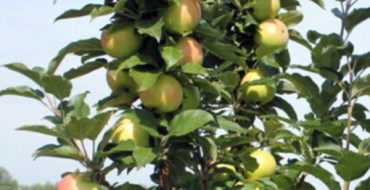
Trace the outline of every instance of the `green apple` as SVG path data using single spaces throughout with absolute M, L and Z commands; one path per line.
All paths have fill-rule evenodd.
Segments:
M 103 31 L 101 37 L 101 44 L 104 51 L 109 55 L 115 58 L 128 57 L 132 55 L 139 50 L 143 42 L 143 37 L 137 33 L 136 33 L 134 24 L 130 23 L 116 23 L 106 30 Z
M 275 18 L 277 15 L 279 11 L 280 7 L 280 0 L 253 0 L 251 4 L 251 8 L 253 8 L 253 12 L 252 14 L 255 19 L 260 22 L 270 18 Z
M 62 179 L 57 185 L 57 190 L 100 190 L 101 188 L 99 184 L 94 182 L 89 181 L 87 178 L 79 174 L 67 174 L 69 175 L 65 175 Z
M 118 123 L 114 126 L 113 133 L 111 138 L 112 142 L 117 144 L 122 141 L 132 140 L 134 143 L 140 146 L 149 146 L 149 140 L 150 136 L 149 134 L 130 119 L 126 118 L 121 118 Z
M 142 103 L 147 107 L 156 109 L 157 112 L 161 113 L 165 113 L 174 111 L 178 109 L 181 104 L 183 100 L 183 90 L 181 84 L 173 77 L 169 75 L 161 74 L 157 79 L 154 85 L 150 88 L 146 90 L 139 92 L 139 97 Z
M 191 86 L 183 86 L 183 91 L 184 95 L 183 96 L 183 100 L 181 108 L 182 112 L 183 111 L 191 109 L 197 109 L 200 103 L 200 93 L 197 87 Z
M 180 50 L 181 51 L 183 55 L 182 59 L 177 63 L 179 64 L 183 64 L 188 63 L 199 64 L 201 65 L 203 61 L 203 54 L 202 49 L 199 43 L 194 39 L 190 37 L 183 37 L 185 38 L 181 38 L 176 44 L 176 48 Z
M 256 35 L 255 36 L 255 41 L 258 46 L 265 49 L 270 49 L 274 50 L 278 49 L 282 49 L 286 47 L 289 39 L 289 35 L 288 30 L 285 24 L 279 20 L 277 19 L 268 19 L 259 24 Z
M 275 159 L 272 155 L 272 154 L 266 151 L 259 149 L 250 154 L 251 157 L 255 158 L 258 164 L 258 165 L 257 169 L 252 172 L 247 172 L 247 178 L 251 180 L 255 180 L 263 177 L 267 177 L 272 175 L 275 173 L 277 165 Z
M 226 172 L 219 172 L 215 173 L 214 172 L 221 169 L 224 170 L 228 170 L 233 172 L 236 173 L 236 170 L 234 166 L 230 164 L 226 164 L 220 163 L 215 166 L 215 170 L 211 170 L 211 174 L 212 173 L 214 173 L 213 176 L 212 178 L 214 182 L 223 182 L 229 180 L 231 178 L 230 173 Z
M 164 26 L 166 30 L 172 33 L 181 34 L 189 32 L 193 30 L 199 23 L 201 19 L 201 8 L 198 0 L 179 0 L 177 1 L 172 1 L 170 2 L 170 6 L 165 10 L 163 14 L 164 22 Z
M 268 84 L 247 84 L 255 80 L 263 79 L 265 77 L 262 71 L 258 70 L 251 70 L 247 72 L 247 73 L 243 78 L 241 82 L 242 85 L 246 84 L 246 86 L 242 93 L 242 97 L 245 102 L 257 103 L 262 105 L 267 103 L 273 100 L 274 97 L 276 92 L 276 89 L 272 86 Z
M 107 70 L 106 79 L 109 86 L 112 90 L 114 95 L 118 96 L 109 102 L 112 105 L 129 105 L 136 100 L 138 96 L 137 89 L 137 85 L 135 81 L 130 77 L 128 71 L 122 71 L 124 70 L 119 71 L 117 69 L 113 70 Z

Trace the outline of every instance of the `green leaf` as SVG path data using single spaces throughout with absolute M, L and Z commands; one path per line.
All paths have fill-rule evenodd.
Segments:
M 139 33 L 142 34 L 146 34 L 156 39 L 158 43 L 159 42 L 160 42 L 162 35 L 162 28 L 164 24 L 163 19 L 161 18 L 156 18 L 154 19 L 147 20 L 149 19 L 147 19 L 136 22 L 136 28 L 137 28 Z
M 238 48 L 237 47 L 230 44 L 223 43 L 215 41 L 205 40 L 207 41 L 203 41 L 202 44 L 209 52 L 222 59 L 226 61 L 230 61 L 235 63 L 238 64 L 243 64 L 245 61 L 244 53 Z
M 114 8 L 113 8 L 109 6 L 99 6 L 101 7 L 97 7 L 92 10 L 90 14 L 91 18 L 93 19 L 97 17 L 106 15 L 110 14 L 114 12 Z
M 325 7 L 324 0 L 310 0 L 322 8 L 325 9 Z
M 176 65 L 181 59 L 183 56 L 182 52 L 178 49 L 179 48 L 173 47 L 168 46 L 166 47 L 161 48 L 161 53 L 162 57 L 164 60 L 166 64 L 166 70 L 168 70 L 172 67 Z
M 351 181 L 359 178 L 365 175 L 368 170 L 369 170 L 370 166 L 370 161 L 369 157 L 354 153 L 353 154 L 352 152 L 347 154 L 338 160 L 338 162 L 335 166 L 335 168 L 339 176 L 343 177 L 341 178 L 347 181 Z
M 217 150 L 217 146 L 213 139 L 212 139 L 208 137 L 200 137 L 199 139 L 201 143 L 202 151 L 206 159 L 210 161 L 214 161 L 217 160 L 218 154 Z
M 353 9 L 349 14 L 344 21 L 344 23 L 345 29 L 349 32 L 351 31 L 358 25 L 369 18 L 370 18 L 370 8 L 361 8 L 357 9 Z
M 48 145 L 46 145 L 36 150 L 36 151 L 34 154 L 35 159 L 39 157 L 53 157 L 64 158 L 82 161 L 84 160 L 84 158 L 76 148 L 69 146 L 66 145 L 62 146 L 50 144 Z
M 370 96 L 370 74 L 367 75 L 363 77 L 359 78 L 357 78 L 353 83 L 352 92 L 353 96 Z
M 200 35 L 205 37 L 206 38 L 217 40 L 221 39 L 225 36 L 225 32 L 223 31 L 221 31 L 205 22 L 203 23 L 199 23 L 201 24 L 197 27 L 196 27 L 194 32 Z
M 156 71 L 152 71 L 148 70 L 148 71 L 136 69 L 131 69 L 129 73 L 129 74 L 134 80 L 138 85 L 138 91 L 143 91 L 148 89 L 152 87 L 155 83 L 160 74 L 160 73 Z
M 365 139 L 362 141 L 361 142 L 359 145 L 358 150 L 359 148 L 359 153 L 362 154 L 370 155 L 370 138 L 366 138 L 368 139 Z
M 0 91 L 0 96 L 9 95 L 19 96 L 23 97 L 30 98 L 40 101 L 41 101 L 44 96 L 42 92 L 38 90 L 35 90 L 27 86 L 20 86 L 16 87 L 10 87 L 6 89 Z
M 297 163 L 299 164 L 289 165 L 291 166 L 286 166 L 286 168 L 294 170 L 303 171 L 308 173 L 314 176 L 319 180 L 323 182 L 330 190 L 339 190 L 341 189 L 339 183 L 336 181 L 335 180 L 333 175 L 329 172 L 323 168 L 319 166 L 316 166 L 305 163 Z
M 277 96 L 276 97 L 275 95 L 274 100 L 272 103 L 274 106 L 284 111 L 288 116 L 291 120 L 293 120 L 297 121 L 298 119 L 297 115 L 293 107 L 289 102 L 284 99 Z
M 305 47 L 309 50 L 312 50 L 312 46 L 311 45 L 299 32 L 293 29 L 290 29 L 289 32 L 289 38 L 293 41 Z
M 87 97 L 87 92 L 84 93 L 80 94 L 79 94 L 73 97 L 67 102 L 61 106 L 64 111 L 66 116 L 65 115 L 64 121 L 67 123 L 76 119 L 84 118 L 90 115 L 90 107 L 85 103 L 86 95 Z
M 148 132 L 151 136 L 156 137 L 161 137 L 157 130 L 158 122 L 152 112 L 145 110 L 133 109 L 135 110 L 129 110 L 123 113 L 122 116 L 124 118 L 128 118 L 134 123 L 144 130 Z
M 369 190 L 370 188 L 370 177 L 364 180 L 360 183 L 358 185 L 355 190 Z
M 110 13 L 112 12 L 111 7 L 109 7 L 99 4 L 88 4 L 86 5 L 80 9 L 72 9 L 65 12 L 58 16 L 55 20 L 56 21 L 63 19 L 75 18 L 78 17 L 87 16 L 91 14 L 97 16 L 100 14 L 105 13 Z M 108 12 L 104 12 L 108 10 L 111 10 Z
M 79 140 L 83 140 L 88 137 L 88 134 L 91 129 L 94 128 L 94 122 L 88 118 L 82 118 L 74 121 L 72 121 L 64 126 L 71 137 Z
M 60 100 L 62 100 L 70 95 L 72 88 L 72 84 L 66 79 L 60 76 L 46 76 L 42 78 L 42 85 L 46 92 L 52 94 Z
M 209 113 L 205 111 L 201 110 L 186 110 L 188 111 L 184 111 L 179 114 L 178 113 L 170 123 L 170 130 L 169 134 L 173 136 L 182 136 L 192 132 L 199 128 L 203 127 L 203 126 L 209 122 L 214 120 L 213 116 Z
M 17 128 L 17 130 L 22 131 L 26 131 L 38 133 L 42 134 L 56 137 L 64 139 L 68 139 L 68 135 L 63 131 L 59 128 L 58 127 L 54 128 L 49 128 L 45 126 L 41 125 L 27 125 L 25 126 L 24 126 Z
M 240 82 L 240 77 L 236 72 L 228 71 L 227 72 L 221 73 L 220 77 L 219 77 L 221 81 L 222 81 L 227 88 L 235 89 L 239 84 Z
M 115 12 L 119 12 L 123 10 L 126 5 L 126 4 L 128 0 L 118 0 L 115 5 L 114 8 Z
M 344 121 L 334 121 L 322 122 L 318 120 L 304 120 L 306 121 L 298 122 L 297 124 L 307 129 L 316 130 L 318 130 L 329 134 L 333 137 L 341 136 L 343 133 L 346 126 Z
M 79 67 L 75 68 L 73 68 L 64 73 L 63 75 L 65 78 L 70 80 L 87 74 L 98 69 L 107 65 L 107 61 L 103 59 L 98 59 L 94 61 L 88 62 Z
M 5 67 L 9 69 L 19 73 L 27 77 L 33 81 L 41 86 L 42 86 L 42 78 L 45 74 L 44 70 L 41 68 L 36 67 L 31 70 L 25 65 L 21 63 L 9 63 L 11 64 L 2 65 Z
M 202 65 L 198 64 L 185 64 L 181 66 L 182 73 L 183 72 L 189 74 L 205 74 L 206 72 L 206 71 L 203 67 Z
M 91 140 L 95 140 L 101 132 L 108 122 L 112 114 L 113 113 L 107 112 L 103 113 L 101 113 L 93 117 L 92 120 L 94 124 L 94 126 L 88 129 L 87 134 L 87 138 L 89 138 Z
M 86 52 L 103 52 L 101 45 L 100 40 L 96 38 L 91 38 L 89 39 L 81 40 L 73 42 L 67 45 L 67 46 L 60 50 L 56 57 L 55 56 L 49 64 L 48 71 L 51 74 L 55 72 L 66 55 L 71 53 Z
M 118 64 L 118 70 L 120 70 L 129 69 L 139 65 L 145 65 L 149 63 L 152 63 L 153 61 L 152 59 L 144 55 L 138 54 L 137 54 L 123 60 L 119 59 L 118 59 L 114 61 L 113 60 L 113 64 Z
M 283 13 L 279 15 L 279 19 L 288 26 L 291 26 L 299 24 L 303 19 L 303 13 L 297 10 L 290 10 L 288 11 Z
M 102 158 L 102 157 L 106 157 L 117 153 L 128 151 L 133 151 L 135 148 L 135 144 L 132 140 L 128 140 L 126 141 L 122 141 L 111 149 L 107 151 L 98 151 L 96 154 L 96 156 Z M 110 139 L 110 135 L 108 138 Z
M 339 35 L 335 34 L 331 34 L 322 36 L 319 42 L 316 47 L 313 48 L 312 53 L 312 60 L 314 63 L 315 67 L 320 68 L 327 68 L 336 71 L 339 69 L 340 65 L 340 61 L 343 54 L 342 53 L 340 49 L 340 48 L 343 44 L 342 45 L 342 40 Z
M 139 168 L 145 166 L 147 164 L 151 163 L 157 156 L 155 152 L 154 152 L 152 148 L 140 147 L 136 147 L 133 151 L 133 156 L 137 165 Z
M 221 116 L 217 116 L 217 121 L 218 127 L 227 131 L 239 132 L 240 133 L 245 132 L 245 131 L 238 123 L 231 121 L 226 118 Z

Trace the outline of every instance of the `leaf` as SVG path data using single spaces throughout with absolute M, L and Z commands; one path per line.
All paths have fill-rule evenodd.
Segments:
M 164 24 L 163 19 L 161 18 L 156 18 L 154 19 L 149 19 L 151 20 L 145 19 L 147 20 L 140 20 L 137 22 L 136 23 L 136 28 L 138 29 L 138 33 L 142 34 L 146 34 L 156 39 L 157 42 L 160 42 L 162 35 L 162 28 Z
M 68 139 L 68 135 L 63 131 L 57 127 L 58 128 L 49 128 L 45 126 L 41 125 L 27 125 L 25 126 L 24 126 L 17 128 L 17 130 L 22 131 L 28 131 L 42 134 L 56 137 L 64 139 Z
M 214 161 L 217 160 L 218 154 L 217 150 L 217 146 L 213 139 L 212 139 L 208 137 L 200 137 L 199 139 L 201 143 L 202 151 L 206 159 L 210 161 Z
M 159 72 L 153 71 L 148 70 L 148 71 L 136 69 L 131 69 L 129 73 L 129 74 L 134 80 L 138 85 L 138 92 L 146 90 L 152 87 L 155 83 L 160 74 Z
M 370 8 L 360 8 L 356 9 L 353 9 L 349 14 L 344 21 L 344 25 L 346 30 L 349 32 L 350 32 L 358 25 L 369 18 L 370 18 Z
M 324 0 L 310 0 L 322 8 L 325 9 L 325 7 Z
M 279 15 L 279 19 L 288 26 L 293 26 L 298 24 L 303 20 L 303 16 L 302 12 L 301 12 L 297 10 L 290 10 L 286 12 Z
M 231 88 L 232 89 L 236 88 L 239 84 L 240 80 L 240 76 L 236 73 L 231 71 L 226 71 L 228 72 L 221 73 L 220 77 L 219 77 L 220 79 L 224 84 L 227 88 Z
M 178 48 L 174 47 L 172 47 L 169 46 L 161 48 L 161 53 L 162 57 L 164 60 L 166 64 L 166 70 L 168 70 L 172 67 L 174 66 L 182 59 L 183 55 L 183 54 Z
M 67 123 L 76 119 L 84 118 L 90 115 L 90 107 L 85 103 L 86 95 L 87 97 L 87 92 L 84 93 L 80 94 L 79 94 L 71 98 L 68 102 L 63 102 L 65 103 L 61 106 L 59 107 L 64 110 L 65 114 L 65 122 Z
M 88 4 L 86 5 L 80 9 L 71 9 L 65 12 L 58 16 L 55 20 L 56 21 L 63 19 L 75 18 L 78 17 L 87 16 L 91 14 L 92 12 L 96 12 L 93 14 L 96 14 L 100 11 L 98 10 L 105 9 L 102 7 L 107 7 L 100 4 Z
M 277 96 L 275 96 L 274 101 L 272 103 L 274 106 L 284 111 L 288 116 L 291 120 L 293 120 L 297 121 L 298 119 L 297 115 L 293 107 L 289 102 L 284 99 Z
M 65 128 L 69 135 L 70 136 L 75 139 L 82 140 L 83 140 L 88 137 L 88 133 L 94 126 L 94 122 L 88 118 L 83 118 L 76 120 L 72 121 L 69 123 L 64 125 Z
M 113 13 L 114 12 L 114 8 L 113 8 L 109 6 L 99 6 L 101 7 L 97 7 L 93 9 L 90 13 L 91 18 L 93 19 L 97 17 L 102 16 Z
M 120 70 L 129 69 L 139 65 L 145 65 L 154 61 L 150 58 L 144 55 L 140 54 L 137 54 L 123 60 L 119 59 L 116 60 L 111 63 L 116 64 L 118 64 L 118 70 Z
M 206 40 L 207 41 L 203 41 L 202 44 L 204 47 L 206 49 L 211 53 L 220 58 L 226 61 L 230 61 L 235 63 L 238 64 L 243 64 L 245 59 L 245 58 L 243 54 L 240 49 L 235 46 L 228 44 L 214 41 L 210 41 Z
M 355 190 L 369 190 L 370 188 L 370 177 L 364 180 L 360 183 L 358 185 Z
M 9 69 L 19 73 L 27 77 L 33 81 L 41 86 L 42 84 L 42 78 L 45 74 L 45 73 L 41 68 L 37 68 L 37 67 L 31 70 L 25 65 L 21 63 L 10 63 L 3 66 Z
M 335 168 L 339 176 L 343 177 L 341 178 L 347 181 L 351 181 L 359 178 L 365 175 L 368 170 L 369 170 L 370 166 L 370 161 L 369 157 L 354 153 L 353 154 L 352 152 L 347 154 L 338 160 L 338 162 L 335 166 Z
M 73 68 L 63 74 L 63 77 L 70 80 L 87 74 L 98 69 L 107 65 L 107 61 L 103 59 L 97 59 L 97 60 L 89 62 L 86 63 L 79 67 L 75 68 Z
M 106 157 L 117 153 L 128 151 L 133 151 L 135 148 L 135 144 L 132 140 L 128 140 L 126 141 L 122 141 L 111 149 L 110 149 L 107 151 L 100 151 L 96 153 L 96 156 L 100 158 Z M 110 140 L 110 135 L 109 138 Z
M 46 145 L 36 150 L 36 151 L 34 154 L 35 159 L 39 157 L 53 157 L 64 158 L 82 161 L 84 160 L 84 158 L 76 148 L 69 146 L 65 145 L 61 146 L 57 145 L 49 144 L 50 145 Z
M 183 73 L 192 74 L 206 74 L 206 71 L 202 65 L 198 64 L 185 64 L 181 66 L 181 70 Z
M 327 68 L 336 71 L 339 69 L 340 65 L 340 61 L 342 57 L 343 54 L 340 48 L 343 45 L 342 40 L 339 35 L 335 34 L 331 34 L 327 35 L 323 35 L 320 40 L 316 47 L 314 47 L 311 53 L 312 60 L 314 63 L 315 67 L 320 68 Z
M 217 116 L 217 121 L 218 127 L 227 131 L 239 132 L 240 133 L 245 132 L 245 131 L 238 123 L 231 121 L 226 118 L 221 116 Z
M 352 92 L 353 96 L 366 96 L 364 95 L 370 96 L 370 74 L 367 75 L 363 77 L 359 78 L 357 78 L 353 83 Z
M 96 38 L 91 38 L 89 39 L 81 40 L 73 42 L 67 45 L 67 46 L 60 50 L 56 57 L 55 56 L 49 64 L 48 71 L 49 75 L 50 74 L 54 73 L 64 58 L 67 54 L 81 52 L 81 51 L 88 52 L 101 52 L 103 51 L 101 45 L 100 40 Z
M 297 30 L 290 29 L 289 32 L 289 38 L 293 41 L 305 47 L 309 50 L 312 50 L 312 46 L 311 45 Z
M 94 126 L 89 129 L 88 128 L 87 134 L 87 138 L 89 138 L 91 140 L 96 140 L 96 139 L 108 122 L 112 114 L 113 113 L 107 112 L 103 113 L 101 113 L 93 117 L 92 120 L 94 124 Z
M 157 156 L 155 152 L 154 152 L 152 148 L 140 147 L 136 147 L 133 151 L 133 156 L 137 165 L 139 168 L 145 166 L 147 164 L 151 163 Z
M 323 182 L 330 190 L 339 190 L 341 189 L 339 183 L 336 181 L 335 180 L 332 174 L 321 167 L 319 166 L 315 166 L 305 163 L 301 163 L 303 162 L 296 164 L 288 166 L 286 166 L 286 168 L 294 170 L 303 171 L 308 173 L 314 176 L 319 180 Z
M 188 111 L 184 111 L 179 114 L 178 113 L 170 123 L 170 130 L 169 134 L 173 136 L 182 136 L 192 132 L 199 128 L 203 127 L 204 125 L 213 120 L 214 120 L 213 116 L 209 113 L 205 111 L 201 110 L 186 110 Z
M 30 98 L 40 101 L 41 101 L 44 96 L 42 92 L 38 90 L 35 90 L 27 86 L 20 86 L 16 87 L 10 87 L 6 89 L 0 91 L 0 96 L 9 95 L 19 96 L 23 97 Z
M 54 95 L 56 97 L 60 100 L 62 100 L 70 95 L 72 88 L 72 84 L 66 79 L 60 76 L 55 76 L 51 75 L 53 76 L 46 76 L 42 78 L 42 86 L 45 90 L 47 92 Z
M 365 139 L 362 141 L 361 142 L 359 145 L 358 150 L 359 148 L 359 153 L 362 154 L 370 155 L 370 138 L 366 138 L 368 139 Z
M 307 120 L 299 122 L 297 124 L 307 129 L 314 130 L 318 130 L 329 134 L 333 137 L 341 136 L 346 126 L 345 127 L 345 122 L 341 121 L 334 121 L 322 122 L 318 120 Z

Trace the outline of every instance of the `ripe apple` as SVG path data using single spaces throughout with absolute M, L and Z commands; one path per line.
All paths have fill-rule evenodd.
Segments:
M 197 88 L 193 86 L 183 86 L 183 91 L 184 95 L 183 96 L 183 100 L 181 108 L 182 112 L 183 111 L 191 109 L 195 109 L 199 106 L 200 102 L 200 94 L 198 88 Z
M 211 173 L 213 173 L 213 178 L 212 178 L 214 182 L 221 182 L 229 180 L 231 176 L 230 175 L 228 172 L 222 172 L 214 173 L 216 171 L 212 170 L 211 169 Z M 233 165 L 229 164 L 224 164 L 220 163 L 215 166 L 216 168 L 216 170 L 223 169 L 223 170 L 227 170 L 231 171 L 235 173 L 236 171 L 235 167 Z
M 275 159 L 269 152 L 259 149 L 250 154 L 251 157 L 255 158 L 258 164 L 258 165 L 257 169 L 252 172 L 248 172 L 247 174 L 247 178 L 253 180 L 260 179 L 258 178 L 266 177 L 270 176 L 274 174 L 277 166 Z
M 139 50 L 142 44 L 143 40 L 142 36 L 136 33 L 134 24 L 128 23 L 118 23 L 111 26 L 111 27 L 103 31 L 101 37 L 101 44 L 104 51 L 109 55 L 115 58 L 128 57 L 132 55 Z
M 256 35 L 255 36 L 255 40 L 256 44 L 263 48 L 268 49 L 276 50 L 277 49 L 282 49 L 286 47 L 289 39 L 289 35 L 288 30 L 285 24 L 279 20 L 277 19 L 268 19 L 259 24 Z
M 247 72 L 247 73 L 243 78 L 241 82 L 242 85 L 247 83 L 247 85 L 243 91 L 242 97 L 245 102 L 247 102 L 258 103 L 262 105 L 267 103 L 271 101 L 274 97 L 276 92 L 276 90 L 273 86 L 266 84 L 252 84 L 248 85 L 248 83 L 253 82 L 251 81 L 262 79 L 265 77 L 262 71 L 258 70 L 251 70 Z
M 163 74 L 158 77 L 158 78 L 154 85 L 150 88 L 146 90 L 139 92 L 139 97 L 144 105 L 151 108 L 155 108 L 157 112 L 161 113 L 165 113 L 174 111 L 178 109 L 181 104 L 183 100 L 183 90 L 181 84 L 173 77 L 169 75 Z
M 112 90 L 115 95 L 118 97 L 111 101 L 112 104 L 117 105 L 129 105 L 133 102 L 135 101 L 138 96 L 137 90 L 137 86 L 135 82 L 129 75 L 128 71 L 122 71 L 124 70 L 118 71 L 117 69 L 115 70 L 108 70 L 106 75 L 106 79 L 109 86 Z
M 173 1 L 171 1 L 170 6 L 165 10 L 163 14 L 164 22 L 164 27 L 170 32 L 178 34 L 181 34 L 189 32 L 195 28 L 199 23 L 201 19 L 201 8 L 198 0 L 178 0 L 177 2 Z
M 69 175 L 65 175 L 62 179 L 57 185 L 57 190 L 99 190 L 101 189 L 99 184 L 94 182 L 92 182 L 87 179 L 83 176 L 79 174 L 67 174 Z
M 251 8 L 253 8 L 253 12 L 252 14 L 255 19 L 260 22 L 270 18 L 275 18 L 277 15 L 279 11 L 280 7 L 280 0 L 254 0 L 251 4 Z
M 126 118 L 123 118 L 119 120 L 119 122 L 114 126 L 114 130 L 111 138 L 112 142 L 117 144 L 118 143 L 122 141 L 132 140 L 134 143 L 140 146 L 149 146 L 149 134 L 130 119 Z
M 183 64 L 188 63 L 199 64 L 201 65 L 203 61 L 203 53 L 200 44 L 194 39 L 190 37 L 186 37 L 181 39 L 176 43 L 176 48 L 180 50 L 181 51 L 183 55 L 182 59 L 177 63 L 179 64 Z

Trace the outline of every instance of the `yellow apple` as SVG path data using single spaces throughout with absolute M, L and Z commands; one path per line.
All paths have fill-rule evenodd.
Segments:
M 101 44 L 104 51 L 109 55 L 115 58 L 128 57 L 132 55 L 139 50 L 143 42 L 143 37 L 136 33 L 134 24 L 130 23 L 116 23 L 106 30 L 103 31 L 101 37 Z
M 106 79 L 109 86 L 117 97 L 109 102 L 113 105 L 129 105 L 137 99 L 138 95 L 136 82 L 130 77 L 128 71 L 120 71 L 116 70 L 108 70 L 106 75 Z
M 55 189 L 60 190 L 99 190 L 101 189 L 99 184 L 94 182 L 92 182 L 87 179 L 83 176 L 79 174 L 67 174 L 69 175 L 65 175 L 59 183 L 58 181 L 57 188 Z
M 181 108 L 182 112 L 183 111 L 191 109 L 197 109 L 200 103 L 200 94 L 198 88 L 193 86 L 183 86 L 183 91 L 184 95 L 183 96 L 183 100 Z
M 265 77 L 262 71 L 258 70 L 251 70 L 247 72 L 247 73 L 243 78 L 241 82 L 242 86 L 243 85 L 247 84 L 244 90 L 243 88 L 242 97 L 245 102 L 257 103 L 262 105 L 267 103 L 271 101 L 274 97 L 276 92 L 276 90 L 273 86 L 266 84 L 248 84 L 255 80 L 263 79 Z
M 275 173 L 277 165 L 274 157 L 269 152 L 259 149 L 250 154 L 251 157 L 255 158 L 258 164 L 258 165 L 257 169 L 252 172 L 248 172 L 247 174 L 247 178 L 251 180 L 255 180 L 263 177 L 267 177 L 272 175 Z
M 180 50 L 181 51 L 183 55 L 182 59 L 177 63 L 179 64 L 183 64 L 188 63 L 199 64 L 201 65 L 203 61 L 203 54 L 202 49 L 199 43 L 194 39 L 190 37 L 186 37 L 181 39 L 176 43 L 176 48 Z
M 254 18 L 258 21 L 263 21 L 270 18 L 275 18 L 277 15 L 279 11 L 280 7 L 280 0 L 253 0 L 251 4 L 251 8 L 253 8 L 253 12 L 252 14 Z
M 229 180 L 231 176 L 230 175 L 228 172 L 221 172 L 215 173 L 214 174 L 215 170 L 211 170 L 211 173 L 214 173 L 212 178 L 214 182 L 221 182 Z M 227 170 L 231 171 L 235 173 L 236 171 L 235 167 L 234 166 L 230 164 L 226 164 L 220 163 L 215 166 L 216 170 L 216 171 L 220 169 Z
M 286 47 L 289 39 L 289 35 L 287 27 L 284 23 L 277 19 L 268 19 L 259 24 L 256 35 L 255 36 L 255 40 L 256 44 L 260 47 L 265 49 L 269 49 L 273 50 L 282 49 Z
M 163 15 L 164 21 L 164 26 L 166 30 L 172 33 L 181 34 L 189 32 L 195 28 L 199 23 L 201 19 L 201 8 L 198 0 L 178 0 L 177 2 L 173 1 L 171 1 L 170 6 L 165 10 Z
M 139 97 L 143 104 L 147 107 L 156 109 L 157 112 L 161 113 L 165 113 L 174 111 L 178 109 L 181 104 L 183 100 L 183 90 L 181 85 L 174 77 L 165 74 L 161 74 L 158 78 L 154 85 L 150 88 L 146 90 L 139 92 Z
M 140 146 L 149 146 L 149 141 L 150 135 L 146 131 L 141 128 L 135 123 L 130 119 L 126 118 L 121 118 L 117 124 L 114 127 L 113 133 L 111 138 L 112 142 L 117 144 L 118 143 L 122 141 L 132 140 L 134 143 Z

